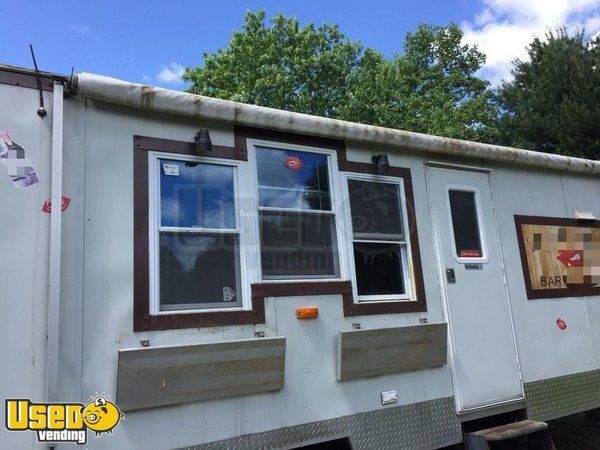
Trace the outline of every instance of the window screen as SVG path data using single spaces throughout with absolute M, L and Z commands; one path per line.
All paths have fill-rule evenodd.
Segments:
M 470 191 L 450 190 L 449 195 L 452 223 L 455 244 L 456 256 L 464 258 L 482 258 L 482 249 L 478 219 L 475 192 Z
M 402 219 L 400 209 L 400 200 L 399 185 L 394 184 L 348 179 L 353 231 L 356 235 L 361 235 L 372 238 L 383 237 L 402 238 L 403 233 L 402 226 Z
M 353 234 L 353 250 L 358 296 L 367 299 L 384 295 L 387 299 L 407 294 L 406 283 L 408 276 L 406 265 L 407 257 L 407 244 L 403 227 L 400 184 L 355 179 L 349 179 L 348 184 Z
M 259 208 L 259 223 L 261 242 L 261 258 L 263 279 L 294 278 L 323 278 L 339 276 L 337 245 L 335 238 L 335 216 L 332 210 L 332 206 L 329 182 L 329 156 L 324 154 L 263 147 L 255 147 L 256 154 Z
M 159 221 L 157 241 L 159 307 L 161 311 L 237 306 L 241 305 L 241 291 L 239 257 L 239 232 L 236 226 L 234 191 L 234 167 L 219 165 L 175 160 L 159 159 Z

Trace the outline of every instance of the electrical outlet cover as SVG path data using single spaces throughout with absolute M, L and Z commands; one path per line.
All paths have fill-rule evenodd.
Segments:
M 382 405 L 390 404 L 392 403 L 396 403 L 397 401 L 397 391 L 395 390 L 390 390 L 392 391 L 387 391 L 381 392 L 381 401 Z

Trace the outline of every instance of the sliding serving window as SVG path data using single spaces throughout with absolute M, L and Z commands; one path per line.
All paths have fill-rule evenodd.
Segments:
M 365 178 L 356 178 L 352 177 L 347 180 L 348 194 L 352 227 L 352 236 L 351 241 L 354 264 L 356 292 L 359 301 L 374 301 L 407 300 L 411 298 L 411 287 L 409 269 L 410 248 L 408 243 L 405 205 L 402 179 L 385 179 L 377 177 Z
M 330 154 L 255 145 L 258 191 L 258 217 L 260 234 L 262 280 L 339 278 L 340 274 L 336 237 L 336 229 L 331 190 L 331 159 Z
M 182 160 L 155 156 L 151 171 L 155 187 L 155 206 L 151 213 L 154 223 L 153 267 L 154 291 L 153 309 L 155 314 L 221 308 L 241 307 L 242 301 L 240 258 L 240 231 L 236 209 L 236 167 L 192 158 Z

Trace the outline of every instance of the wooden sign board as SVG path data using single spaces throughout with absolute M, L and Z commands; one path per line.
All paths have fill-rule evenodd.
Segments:
M 600 221 L 587 222 L 570 219 L 530 216 L 515 216 L 515 220 L 522 264 L 528 299 L 600 295 Z

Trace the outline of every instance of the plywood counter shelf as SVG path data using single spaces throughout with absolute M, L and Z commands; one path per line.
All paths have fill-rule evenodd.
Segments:
M 247 394 L 272 391 L 282 389 L 284 385 L 285 337 L 277 337 L 203 344 L 136 349 L 119 351 L 117 394 L 117 403 L 125 411 Z
M 445 365 L 447 361 L 447 323 L 433 323 L 410 326 L 367 330 L 343 331 L 339 332 L 338 343 L 338 352 L 337 379 L 342 380 L 347 380 Z

